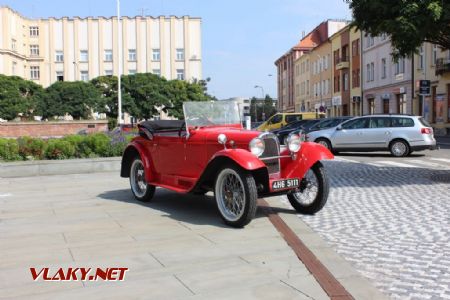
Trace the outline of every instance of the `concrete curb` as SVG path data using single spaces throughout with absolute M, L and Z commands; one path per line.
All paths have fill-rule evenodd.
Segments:
M 301 240 L 306 246 L 328 270 L 356 300 L 387 300 L 390 298 L 374 287 L 372 283 L 355 269 L 351 264 L 342 257 L 329 245 L 323 240 L 319 234 L 315 232 L 295 214 L 279 213 L 280 217 Z M 284 201 L 279 197 L 278 203 L 284 203 Z M 273 200 L 269 198 L 271 204 L 275 204 Z M 276 210 L 276 205 L 270 206 Z M 273 199 L 278 199 L 274 197 Z
M 4 163 L 0 163 L 0 178 L 29 177 L 34 176 L 57 175 L 79 174 L 105 172 L 120 172 L 121 157 L 112 157 L 110 158 L 79 159 L 61 160 L 51 160 L 31 161 Z

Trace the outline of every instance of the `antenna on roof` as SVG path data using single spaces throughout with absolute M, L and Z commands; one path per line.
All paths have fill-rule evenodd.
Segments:
M 139 11 L 141 16 L 144 17 L 146 12 L 147 12 L 150 10 L 145 8 L 141 8 L 137 11 Z
M 302 34 L 302 40 L 305 36 L 305 31 L 303 29 Z

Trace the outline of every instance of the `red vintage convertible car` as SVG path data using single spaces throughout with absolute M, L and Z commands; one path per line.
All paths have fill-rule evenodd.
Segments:
M 268 132 L 251 131 L 242 129 L 238 104 L 233 101 L 215 101 L 213 102 L 185 102 L 183 106 L 185 121 L 147 121 L 139 124 L 139 135 L 130 142 L 123 155 L 121 169 L 121 176 L 130 178 L 131 190 L 137 200 L 150 201 L 154 195 L 157 186 L 181 193 L 203 194 L 213 190 L 219 213 L 227 225 L 242 227 L 249 223 L 255 215 L 257 206 L 257 198 L 286 194 L 291 204 L 301 214 L 315 214 L 326 204 L 329 188 L 328 180 L 321 159 L 333 159 L 332 154 L 324 147 L 318 144 L 303 142 L 300 132 L 289 135 L 287 146 L 281 146 L 276 136 Z

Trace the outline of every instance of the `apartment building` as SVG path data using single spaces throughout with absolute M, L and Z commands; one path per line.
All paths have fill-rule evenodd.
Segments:
M 363 74 L 363 110 L 364 114 L 387 113 L 413 114 L 413 93 L 412 60 L 408 58 L 401 58 L 396 62 L 391 58 L 392 48 L 391 43 L 386 35 L 375 37 L 368 35 L 363 35 L 363 53 L 362 66 L 364 69 Z
M 332 44 L 333 66 L 333 90 L 331 111 L 330 116 L 354 116 L 361 115 L 361 106 L 360 67 L 361 61 L 360 40 L 361 32 L 347 26 L 334 34 L 330 39 Z
M 295 112 L 304 112 L 311 111 L 312 109 L 310 98 L 310 82 L 311 78 L 310 65 L 310 53 L 306 51 L 303 55 L 298 58 L 295 62 L 295 75 L 294 79 L 295 85 Z
M 295 84 L 294 80 L 295 72 L 294 70 L 296 61 L 303 55 L 308 53 L 328 40 L 330 36 L 342 28 L 347 25 L 348 21 L 336 20 L 326 20 L 320 24 L 298 42 L 298 44 L 293 47 L 274 62 L 277 68 L 278 104 L 278 110 L 285 112 L 292 112 L 296 111 L 295 96 Z M 302 106 L 297 104 L 297 108 Z
M 37 82 L 45 87 L 57 81 L 89 80 L 101 75 L 117 75 L 119 71 L 119 62 L 118 21 L 116 17 L 57 18 L 51 17 L 47 19 L 30 19 L 22 16 L 8 7 L 0 7 L 0 74 L 15 75 Z M 201 19 L 187 16 L 179 17 L 164 17 L 137 16 L 137 17 L 123 17 L 121 22 L 122 38 L 122 74 L 129 74 L 149 72 L 171 79 L 189 80 L 202 78 L 201 27 Z
M 329 116 L 332 106 L 332 65 L 331 53 L 332 47 L 331 42 L 328 38 L 322 43 L 310 52 L 311 62 L 311 88 L 312 94 L 310 98 L 311 107 L 310 111 L 321 112 L 326 112 Z
M 438 46 L 428 43 L 424 43 L 419 49 L 418 53 L 415 57 L 414 69 L 415 87 L 413 113 L 419 115 L 423 115 L 439 132 L 445 134 L 448 130 L 450 133 L 450 50 L 443 50 Z M 431 84 L 430 95 L 419 95 L 419 80 L 430 80 Z

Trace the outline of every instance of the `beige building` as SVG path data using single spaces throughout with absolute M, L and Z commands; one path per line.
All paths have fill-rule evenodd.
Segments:
M 332 44 L 328 39 L 321 44 L 313 49 L 310 53 L 311 67 L 310 65 L 311 73 L 311 100 L 310 111 L 326 111 L 329 116 L 332 105 L 332 61 L 331 56 Z
M 415 56 L 414 67 L 415 90 L 412 109 L 414 114 L 418 115 L 422 115 L 435 127 L 438 134 L 444 134 L 450 131 L 450 51 L 447 50 L 443 51 L 437 46 L 428 43 L 424 43 Z M 431 80 L 430 94 L 427 96 L 419 96 L 419 80 Z
M 103 17 L 69 18 L 28 19 L 7 7 L 0 7 L 0 74 L 15 75 L 37 82 L 45 87 L 58 80 L 68 81 L 81 80 L 86 81 L 101 75 L 117 75 L 119 71 L 118 21 L 116 17 L 107 18 Z M 202 78 L 201 27 L 201 19 L 186 16 L 180 17 L 132 17 L 122 17 L 122 74 L 129 74 L 150 72 L 171 79 L 189 80 Z
M 294 78 L 295 84 L 295 111 L 298 112 L 311 111 L 310 92 L 310 56 L 308 52 L 306 52 L 295 61 L 295 74 Z

